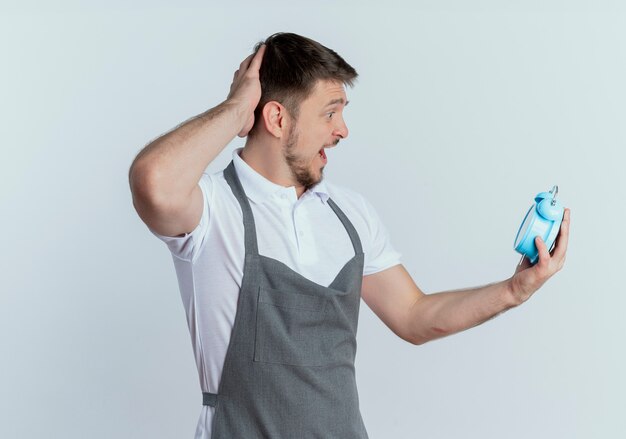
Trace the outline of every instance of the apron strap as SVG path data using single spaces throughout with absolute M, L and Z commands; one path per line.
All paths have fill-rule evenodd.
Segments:
M 224 176 L 240 205 L 243 213 L 244 231 L 245 253 L 250 254 L 258 255 L 258 245 L 256 233 L 256 229 L 251 207 L 248 200 L 235 169 L 234 160 L 232 160 L 224 170 Z M 328 203 L 343 224 L 351 240 L 356 256 L 363 252 L 361 241 L 355 228 L 343 212 L 331 198 L 328 198 Z
M 350 221 L 345 214 L 333 200 L 329 197 L 327 200 L 329 204 L 340 220 L 343 224 L 352 242 L 353 248 L 357 256 L 363 252 L 362 245 L 360 239 L 356 230 L 353 225 Z
M 231 161 L 224 171 L 224 177 L 231 188 L 241 207 L 243 215 L 244 231 L 245 253 L 248 254 L 258 255 L 258 247 L 254 219 L 251 208 L 235 169 L 234 160 Z
M 203 397 L 203 405 L 207 406 L 206 405 L 214 407 L 216 406 L 218 394 L 208 392 L 204 392 L 202 393 Z

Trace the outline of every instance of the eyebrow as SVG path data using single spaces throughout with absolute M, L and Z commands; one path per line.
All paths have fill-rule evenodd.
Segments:
M 328 102 L 324 108 L 326 108 L 332 105 L 333 105 L 340 103 L 345 103 L 344 106 L 346 106 L 348 105 L 350 101 L 346 100 L 346 101 L 342 98 L 337 98 L 339 99 L 330 100 L 332 101 Z

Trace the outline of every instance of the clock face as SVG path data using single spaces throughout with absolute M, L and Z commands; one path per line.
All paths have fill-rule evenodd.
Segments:
M 526 233 L 534 218 L 533 212 L 535 208 L 535 205 L 532 205 L 526 214 L 518 232 L 515 240 L 514 247 L 517 248 L 523 239 Z

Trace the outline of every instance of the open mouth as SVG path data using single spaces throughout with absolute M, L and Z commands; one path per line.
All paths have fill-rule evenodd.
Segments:
M 325 161 L 327 160 L 327 157 L 325 153 L 324 148 L 322 148 L 319 152 L 320 157 Z

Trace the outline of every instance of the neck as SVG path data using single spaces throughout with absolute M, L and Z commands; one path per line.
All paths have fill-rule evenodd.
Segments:
M 298 199 L 304 192 L 304 187 L 296 183 L 289 167 L 282 156 L 282 146 L 277 142 L 264 143 L 247 140 L 243 149 L 240 153 L 240 158 L 253 169 L 265 178 L 274 183 L 286 187 L 295 187 Z

